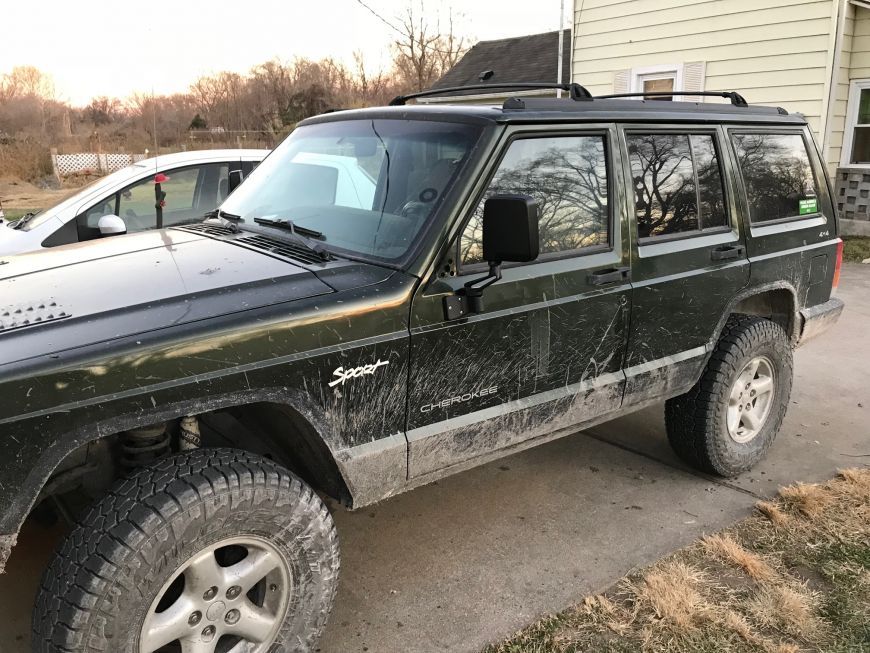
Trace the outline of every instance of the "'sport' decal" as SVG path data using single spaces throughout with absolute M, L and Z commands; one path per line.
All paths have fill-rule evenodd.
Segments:
M 371 375 L 380 367 L 388 365 L 390 361 L 385 361 L 378 359 L 376 363 L 368 364 L 353 368 L 345 369 L 342 365 L 333 371 L 333 375 L 338 378 L 328 383 L 328 387 L 334 387 L 338 385 L 342 385 L 350 379 L 365 375 Z

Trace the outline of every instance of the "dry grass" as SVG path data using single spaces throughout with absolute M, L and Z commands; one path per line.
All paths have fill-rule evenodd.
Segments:
M 703 537 L 702 544 L 709 553 L 722 559 L 729 564 L 739 567 L 754 580 L 761 582 L 774 580 L 777 576 L 775 571 L 761 556 L 748 550 L 726 533 Z
M 780 489 L 779 494 L 782 499 L 788 508 L 795 509 L 808 517 L 814 517 L 820 515 L 832 497 L 828 491 L 818 484 L 808 484 L 798 483 L 798 484 Z
M 682 562 L 667 562 L 660 567 L 653 569 L 645 575 L 640 583 L 630 586 L 634 593 L 637 607 L 642 610 L 647 606 L 655 618 L 650 620 L 663 627 L 670 627 L 685 631 L 694 629 L 706 619 L 706 603 L 698 588 L 706 581 L 703 573 Z
M 609 593 L 587 597 L 581 604 L 523 630 L 509 640 L 486 650 L 490 653 L 578 653 L 582 651 L 620 653 L 628 651 L 682 653 L 710 652 L 774 653 L 870 651 L 870 469 L 853 469 L 841 471 L 836 479 L 821 485 L 800 484 L 781 489 L 777 500 L 757 503 L 759 514 L 719 534 L 712 535 L 641 572 L 621 580 Z
M 817 603 L 810 594 L 785 585 L 763 586 L 755 595 L 748 606 L 752 619 L 758 623 L 784 632 L 808 642 L 816 640 L 821 635 L 819 621 L 816 617 Z
M 785 526 L 789 524 L 789 519 L 786 513 L 782 511 L 776 503 L 768 501 L 758 501 L 755 507 L 776 526 Z

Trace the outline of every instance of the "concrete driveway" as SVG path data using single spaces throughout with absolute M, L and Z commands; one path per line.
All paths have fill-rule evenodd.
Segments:
M 474 651 L 515 631 L 545 613 L 556 611 L 608 586 L 623 574 L 749 514 L 756 499 L 773 495 L 780 484 L 827 479 L 840 467 L 870 464 L 870 266 L 846 265 L 839 290 L 848 307 L 836 328 L 797 351 L 792 402 L 785 424 L 766 460 L 751 472 L 731 481 L 703 477 L 683 466 L 668 449 L 659 406 L 464 473 L 356 513 L 336 512 L 343 557 L 341 586 L 335 610 L 319 649 L 324 653 Z M 59 536 L 30 523 L 0 583 L 0 652 L 27 653 L 30 611 L 38 575 Z

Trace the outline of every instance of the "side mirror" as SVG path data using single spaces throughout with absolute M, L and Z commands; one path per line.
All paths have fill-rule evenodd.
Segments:
M 483 257 L 489 266 L 488 274 L 465 284 L 457 294 L 444 298 L 445 319 L 451 320 L 463 317 L 469 313 L 479 313 L 483 311 L 483 290 L 502 278 L 500 265 L 504 262 L 526 262 L 535 260 L 539 254 L 539 208 L 536 199 L 525 195 L 496 195 L 485 201 L 483 216 Z
M 230 170 L 228 176 L 228 193 L 230 193 L 237 187 L 242 183 L 244 176 L 242 170 Z
M 100 217 L 98 224 L 98 228 L 102 237 L 106 237 L 125 234 L 127 233 L 127 228 L 123 219 L 115 215 L 110 214 Z
M 536 259 L 539 254 L 539 208 L 536 200 L 526 195 L 497 195 L 485 200 L 483 216 L 483 258 L 491 265 L 503 262 L 528 262 Z

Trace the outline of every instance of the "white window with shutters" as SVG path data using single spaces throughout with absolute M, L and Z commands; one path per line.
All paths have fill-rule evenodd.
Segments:
M 703 101 L 703 96 L 691 97 L 689 91 L 704 91 L 705 62 L 691 62 L 689 63 L 656 65 L 639 67 L 618 71 L 614 75 L 614 93 L 661 93 L 665 95 L 638 96 L 652 100 L 674 101 L 685 100 L 698 100 Z M 667 95 L 671 91 L 684 91 L 683 94 Z

